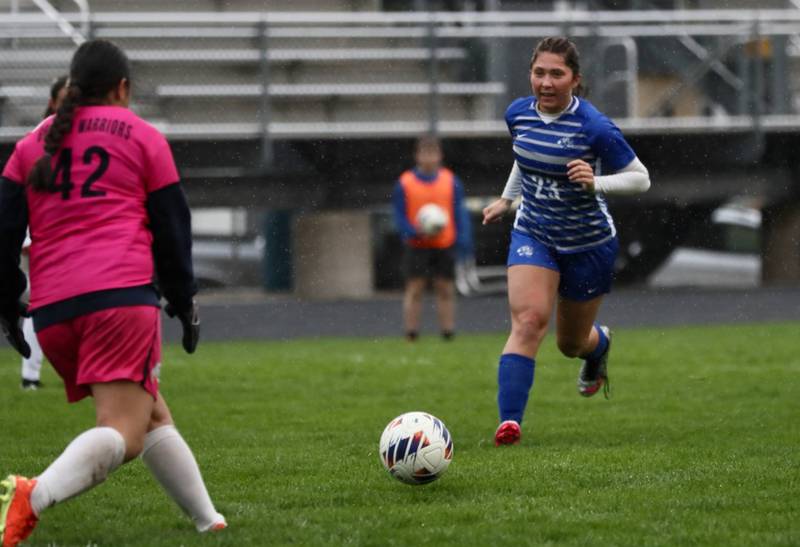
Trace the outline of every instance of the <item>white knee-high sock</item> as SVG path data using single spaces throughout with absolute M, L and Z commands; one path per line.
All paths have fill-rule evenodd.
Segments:
M 104 481 L 108 475 L 123 463 L 126 447 L 125 440 L 117 430 L 109 427 L 96 427 L 85 432 L 74 439 L 57 459 L 36 479 L 37 483 L 31 495 L 31 505 L 37 515 L 46 508 L 80 494 Z
M 214 525 L 226 523 L 224 517 L 216 511 L 208 493 L 193 453 L 183 438 L 173 425 L 165 425 L 146 434 L 142 459 L 152 473 L 169 495 L 193 521 L 198 531 L 202 532 L 210 530 Z
M 23 332 L 24 338 L 29 345 L 31 350 L 31 358 L 23 358 L 22 363 L 22 378 L 26 380 L 39 381 L 43 359 L 43 353 L 35 333 L 32 318 L 25 318 L 23 322 Z

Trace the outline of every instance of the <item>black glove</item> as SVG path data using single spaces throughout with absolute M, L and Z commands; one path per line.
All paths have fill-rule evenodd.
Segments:
M 31 357 L 31 350 L 28 344 L 25 340 L 21 327 L 21 317 L 28 317 L 26 304 L 19 302 L 15 309 L 14 307 L 0 314 L 0 326 L 3 334 L 13 348 L 25 358 Z
M 199 308 L 193 299 L 191 307 L 184 310 L 178 311 L 169 303 L 165 306 L 165 311 L 169 317 L 177 317 L 181 322 L 183 331 L 182 344 L 186 352 L 190 354 L 194 352 L 199 341 L 200 329 Z

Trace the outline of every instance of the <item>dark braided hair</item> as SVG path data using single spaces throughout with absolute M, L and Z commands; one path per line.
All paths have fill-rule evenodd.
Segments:
M 68 75 L 62 75 L 53 81 L 50 88 L 50 100 L 42 118 L 46 118 L 55 113 L 55 109 L 51 105 L 57 104 L 57 100 L 60 92 L 67 87 L 69 79 Z
M 48 191 L 56 187 L 52 167 L 53 158 L 61 146 L 64 139 L 71 131 L 77 106 L 104 103 L 109 93 L 116 88 L 123 79 L 130 82 L 130 64 L 126 55 L 119 47 L 107 40 L 92 40 L 83 43 L 75 52 L 71 62 L 66 96 L 58 109 L 44 140 L 44 154 L 36 163 L 29 173 L 27 181 L 35 191 Z
M 534 49 L 530 63 L 531 69 L 539 54 L 546 52 L 557 54 L 561 56 L 565 63 L 572 71 L 574 76 L 581 76 L 580 66 L 579 53 L 576 45 L 566 37 L 548 37 L 541 40 Z M 580 83 L 574 91 L 575 95 L 581 96 L 585 94 L 586 88 Z

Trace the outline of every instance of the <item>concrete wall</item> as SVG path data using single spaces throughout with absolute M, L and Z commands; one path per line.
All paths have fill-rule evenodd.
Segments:
M 295 293 L 306 298 L 357 298 L 368 297 L 373 294 L 373 259 L 369 213 L 364 211 L 341 211 L 302 214 L 295 218 L 293 225 L 293 260 Z

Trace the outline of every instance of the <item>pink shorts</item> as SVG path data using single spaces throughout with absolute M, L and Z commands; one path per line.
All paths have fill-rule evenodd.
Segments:
M 106 309 L 80 316 L 48 327 L 36 334 L 44 353 L 64 381 L 68 402 L 75 402 L 91 395 L 90 384 L 126 380 L 141 384 L 146 391 L 156 398 L 158 393 L 158 375 L 161 356 L 161 339 L 160 310 L 152 306 L 133 306 Z

